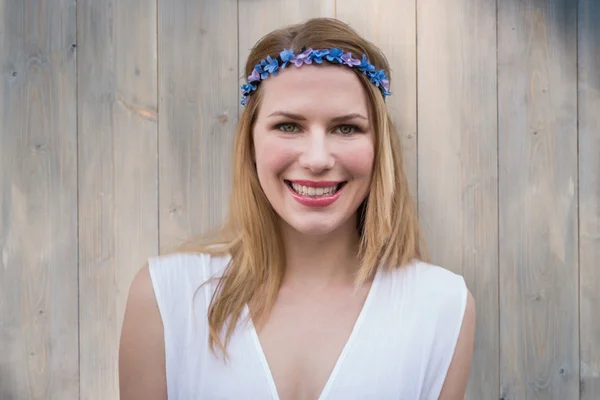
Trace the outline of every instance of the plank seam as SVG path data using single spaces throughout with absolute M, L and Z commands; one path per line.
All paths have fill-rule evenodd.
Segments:
M 155 169 L 156 177 L 156 191 L 157 211 L 156 209 L 157 227 L 156 239 L 157 247 L 157 254 L 161 254 L 161 210 L 160 199 L 161 201 L 160 190 L 160 60 L 160 46 L 159 23 L 159 0 L 155 0 L 155 4 L 156 42 L 156 90 L 157 123 L 156 126 L 156 171 Z
M 497 207 L 497 262 L 497 300 L 498 308 L 497 312 L 498 334 L 497 373 L 498 390 L 499 398 L 503 396 L 502 390 L 501 371 L 501 346 L 502 342 L 501 337 L 502 332 L 501 328 L 501 297 L 500 256 L 500 172 L 500 128 L 499 122 L 500 118 L 500 112 L 499 105 L 500 105 L 499 90 L 499 21 L 498 0 L 496 0 L 496 85 L 496 141 L 497 163 L 496 167 L 497 179 L 496 183 Z
M 79 65 L 79 58 L 77 53 L 79 42 L 79 5 L 78 0 L 74 0 L 75 6 L 75 42 L 76 46 L 73 48 L 75 59 L 75 128 L 76 132 L 75 143 L 76 147 L 75 156 L 75 171 L 77 187 L 76 192 L 76 227 L 77 231 L 76 238 L 77 266 L 77 339 L 78 360 L 77 364 L 78 380 L 77 386 L 78 390 L 78 398 L 81 398 L 81 322 L 81 300 L 80 295 L 81 291 L 80 276 L 80 236 L 80 207 L 79 184 L 80 180 L 79 155 Z
M 414 0 L 415 36 L 415 44 L 414 48 L 415 54 L 415 117 L 415 146 L 416 150 L 415 171 L 415 209 L 417 217 L 419 217 L 419 208 L 420 204 L 419 193 L 419 137 L 420 137 L 419 130 L 419 67 L 418 34 L 419 30 L 418 23 L 418 7 L 417 0 Z M 427 250 L 426 245 L 425 248 Z
M 578 294 L 577 292 L 578 308 L 578 361 L 577 365 L 578 375 L 578 382 L 577 386 L 579 398 L 582 398 L 582 385 L 581 366 L 582 362 L 581 339 L 581 249 L 581 242 L 580 238 L 581 234 L 580 197 L 580 172 L 581 168 L 580 155 L 580 98 L 579 93 L 580 81 L 579 70 L 580 66 L 579 49 L 580 35 L 579 24 L 579 20 L 581 8 L 581 0 L 577 4 L 577 9 L 575 13 L 575 25 L 576 35 L 575 46 L 576 68 L 575 72 L 576 78 L 576 133 L 576 153 L 577 167 L 576 171 L 577 189 L 576 195 L 577 213 L 577 274 Z

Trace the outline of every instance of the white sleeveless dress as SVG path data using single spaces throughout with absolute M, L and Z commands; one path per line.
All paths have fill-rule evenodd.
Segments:
M 455 349 L 466 305 L 467 289 L 462 277 L 442 268 L 419 261 L 415 261 L 407 266 L 390 271 L 379 269 L 351 334 L 318 400 L 386 399 L 433 400 L 438 398 Z M 212 257 L 206 254 L 170 254 L 149 259 L 149 269 L 164 328 L 168 398 L 172 400 L 205 399 L 250 400 L 279 399 L 274 382 L 255 330 L 251 323 L 238 326 L 227 349 L 231 360 L 226 364 L 213 355 L 208 346 L 207 311 L 216 283 L 206 284 L 193 296 L 200 285 L 213 276 L 220 276 L 229 261 L 229 257 Z

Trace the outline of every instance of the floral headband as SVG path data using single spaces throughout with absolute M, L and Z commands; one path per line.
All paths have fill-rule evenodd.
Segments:
M 269 77 L 269 75 L 277 76 L 279 69 L 284 69 L 288 64 L 292 64 L 297 67 L 314 62 L 320 64 L 324 61 L 334 64 L 342 64 L 352 68 L 356 68 L 369 78 L 372 83 L 379 88 L 382 93 L 384 100 L 386 96 L 391 95 L 389 91 L 389 81 L 387 76 L 383 69 L 376 71 L 375 66 L 370 63 L 364 53 L 361 60 L 354 58 L 350 52 L 344 53 L 341 49 L 337 48 L 314 50 L 310 47 L 301 53 L 296 55 L 292 49 L 288 50 L 284 48 L 278 57 L 272 58 L 269 56 L 254 67 L 252 74 L 247 78 L 247 82 L 241 86 L 242 97 L 241 104 L 245 106 L 248 102 L 248 98 L 257 88 L 257 84 Z

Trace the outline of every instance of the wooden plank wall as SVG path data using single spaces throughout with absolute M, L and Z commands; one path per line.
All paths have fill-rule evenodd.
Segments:
M 148 255 L 158 252 L 157 187 L 157 78 L 156 4 L 145 0 L 117 1 L 77 0 L 78 25 L 78 110 L 79 254 L 80 398 L 85 399 L 114 399 L 118 382 L 117 356 L 121 325 L 130 282 Z
M 392 66 L 392 93 L 388 105 L 400 132 L 411 191 L 416 197 L 432 261 L 464 275 L 478 307 L 476 348 L 467 399 L 600 399 L 600 323 L 596 313 L 600 298 L 600 135 L 600 2 L 593 0 L 382 0 L 370 3 L 353 0 L 168 0 L 119 2 L 115 0 L 0 0 L 0 399 L 118 399 L 117 349 L 125 301 L 131 278 L 149 256 L 168 251 L 190 236 L 216 228 L 224 215 L 231 183 L 231 146 L 240 111 L 239 94 L 243 64 L 254 42 L 273 28 L 318 16 L 335 17 L 347 22 L 384 50 Z
M 237 119 L 238 91 L 237 26 L 237 0 L 159 0 L 158 5 L 159 107 L 159 204 L 160 248 L 161 252 L 169 251 L 195 233 L 216 227 L 223 216 L 232 179 L 230 156 Z
M 581 0 L 579 4 L 578 42 L 579 56 L 578 84 L 579 138 L 579 218 L 580 298 L 580 387 L 582 400 L 593 400 L 600 397 L 600 321 L 598 308 L 600 304 L 600 71 L 600 0 Z
M 494 94 L 496 89 L 496 5 L 494 0 L 479 1 L 474 7 L 472 0 L 451 1 L 418 1 L 417 15 L 418 127 L 418 189 L 419 215 L 433 261 L 463 275 L 477 302 L 476 351 L 468 391 L 469 399 L 498 399 L 498 295 L 497 204 L 497 100 Z
M 544 2 L 498 2 L 498 121 L 499 211 L 500 342 L 500 377 L 502 398 L 527 399 L 532 398 L 575 399 L 579 397 L 578 238 L 577 193 L 578 189 L 577 112 L 577 3 L 570 0 L 549 0 Z
M 29 2 L 0 0 L 0 400 L 41 399 L 73 399 L 79 396 L 78 261 L 77 137 L 76 64 L 76 10 L 74 0 L 59 0 L 52 2 L 33 1 Z

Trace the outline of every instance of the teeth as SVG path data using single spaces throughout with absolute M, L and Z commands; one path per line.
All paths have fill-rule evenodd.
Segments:
M 331 195 L 335 193 L 337 188 L 337 185 L 321 188 L 309 187 L 301 185 L 295 183 L 291 183 L 293 190 L 299 194 L 303 195 L 316 197 L 323 196 L 327 196 Z

